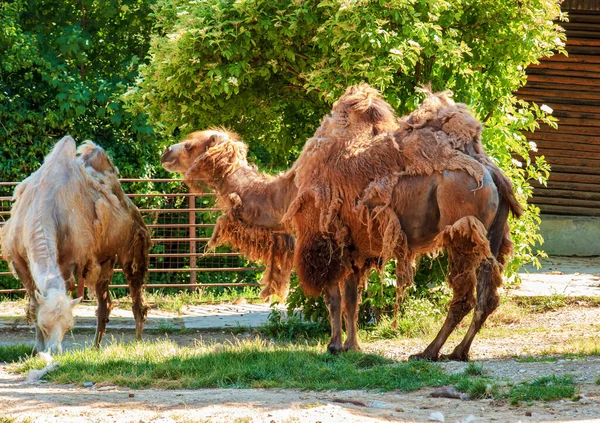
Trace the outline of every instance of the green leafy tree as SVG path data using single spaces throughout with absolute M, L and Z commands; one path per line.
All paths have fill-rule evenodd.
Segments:
M 435 0 L 349 1 L 335 0 L 175 1 L 159 0 L 155 12 L 159 33 L 152 38 L 149 63 L 141 68 L 141 77 L 137 87 L 128 94 L 132 110 L 147 112 L 155 129 L 170 135 L 218 125 L 231 127 L 243 136 L 262 165 L 281 167 L 289 165 L 335 100 L 349 85 L 365 81 L 380 89 L 400 115 L 413 110 L 422 99 L 416 87 L 430 82 L 435 90 L 451 89 L 458 101 L 465 102 L 485 125 L 484 144 L 491 155 L 514 182 L 520 201 L 525 205 L 532 192 L 529 180 L 545 181 L 549 169 L 542 158 L 530 159 L 531 147 L 521 131 L 535 129 L 540 121 L 554 124 L 554 120 L 535 105 L 519 99 L 513 93 L 526 82 L 525 68 L 543 57 L 564 51 L 564 32 L 555 22 L 563 18 L 558 1 L 536 0 Z M 543 241 L 538 234 L 539 209 L 528 204 L 524 217 L 512 225 L 517 255 L 510 268 L 513 272 L 525 262 L 536 261 L 531 245 Z
M 140 62 L 146 57 L 153 20 L 150 14 L 150 2 L 143 0 L 66 0 L 58 2 L 53 0 L 16 0 L 0 4 L 0 180 L 9 181 L 20 180 L 36 169 L 56 141 L 67 133 L 80 140 L 92 139 L 107 149 L 117 163 L 123 176 L 143 176 L 149 174 L 157 162 L 158 152 L 154 134 L 143 113 L 131 113 L 125 110 L 120 97 L 137 76 Z

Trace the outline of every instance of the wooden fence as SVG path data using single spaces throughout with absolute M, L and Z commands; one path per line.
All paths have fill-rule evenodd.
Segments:
M 184 288 L 193 289 L 219 287 L 258 286 L 255 273 L 264 269 L 247 261 L 237 253 L 220 248 L 215 251 L 207 251 L 206 246 L 214 227 L 216 218 L 220 210 L 214 206 L 214 193 L 195 194 L 189 193 L 181 181 L 173 179 L 121 179 L 122 186 L 128 196 L 138 207 L 152 235 L 152 246 L 150 252 L 150 265 L 147 289 L 164 288 Z M 11 194 L 17 182 L 0 182 L 0 188 L 3 196 L 0 196 L 0 227 L 9 219 L 12 199 Z M 5 262 L 0 261 L 0 288 L 5 287 L 7 283 L 16 284 Z M 110 289 L 128 288 L 121 269 L 116 268 Z M 24 292 L 23 287 L 14 289 L 0 289 L 1 294 Z M 149 193 L 130 193 L 133 191 L 143 191 Z M 84 286 L 78 286 L 81 295 Z

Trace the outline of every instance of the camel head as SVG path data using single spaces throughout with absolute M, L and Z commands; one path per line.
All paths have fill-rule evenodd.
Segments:
M 168 148 L 161 157 L 162 166 L 168 171 L 182 174 L 187 183 L 197 189 L 201 190 L 202 185 L 216 186 L 226 177 L 242 166 L 247 166 L 247 146 L 241 142 L 236 134 L 222 129 L 210 129 L 192 133 L 183 141 Z
M 74 306 L 78 304 L 82 298 L 72 299 L 64 292 L 52 289 L 45 294 L 36 291 L 35 296 L 39 306 L 37 314 L 37 324 L 43 334 L 46 352 L 53 353 L 62 353 L 62 341 L 65 333 L 73 327 L 74 321 L 72 310 Z

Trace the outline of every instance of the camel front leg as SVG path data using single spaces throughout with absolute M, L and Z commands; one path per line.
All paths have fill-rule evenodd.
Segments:
M 353 273 L 347 277 L 344 282 L 342 299 L 344 316 L 347 334 L 347 338 L 343 347 L 343 351 L 359 351 L 360 347 L 358 343 L 357 335 L 358 329 L 358 319 L 359 311 L 364 285 L 365 269 L 354 268 Z
M 392 325 L 393 329 L 397 329 L 400 304 L 404 302 L 406 289 L 414 283 L 414 270 L 411 259 L 401 258 L 397 258 L 396 269 L 396 293 Z
M 342 351 L 342 307 L 340 287 L 339 286 L 338 281 L 332 281 L 325 288 L 325 302 L 329 312 L 329 317 L 331 328 L 331 338 L 328 347 L 328 351 L 332 354 L 336 355 Z
M 113 307 L 108 287 L 112 279 L 116 257 L 115 257 L 102 263 L 98 280 L 95 286 L 95 290 L 98 303 L 97 314 L 97 326 L 94 341 L 94 347 L 99 348 L 106 330 L 106 326 L 109 321 L 109 317 Z
M 19 279 L 25 288 L 28 295 L 28 302 L 26 312 L 26 319 L 28 324 L 34 323 L 36 335 L 36 342 L 33 348 L 32 354 L 46 351 L 44 337 L 42 332 L 37 323 L 37 311 L 39 306 L 35 294 L 36 286 L 26 261 L 21 256 L 14 256 L 12 264 L 13 268 Z

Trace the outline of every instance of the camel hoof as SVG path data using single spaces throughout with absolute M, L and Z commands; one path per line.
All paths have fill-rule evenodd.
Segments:
M 429 354 L 423 353 L 418 353 L 420 354 L 416 354 L 409 356 L 409 360 L 412 361 L 425 361 L 434 362 L 438 361 L 438 356 L 433 356 Z
M 331 342 L 328 346 L 328 351 L 333 355 L 337 355 L 343 351 L 341 347 L 341 346 L 335 344 L 331 344 Z
M 461 354 L 457 354 L 453 353 L 451 354 L 444 354 L 440 356 L 440 359 L 446 361 L 457 361 L 468 362 L 469 358 L 468 353 Z

